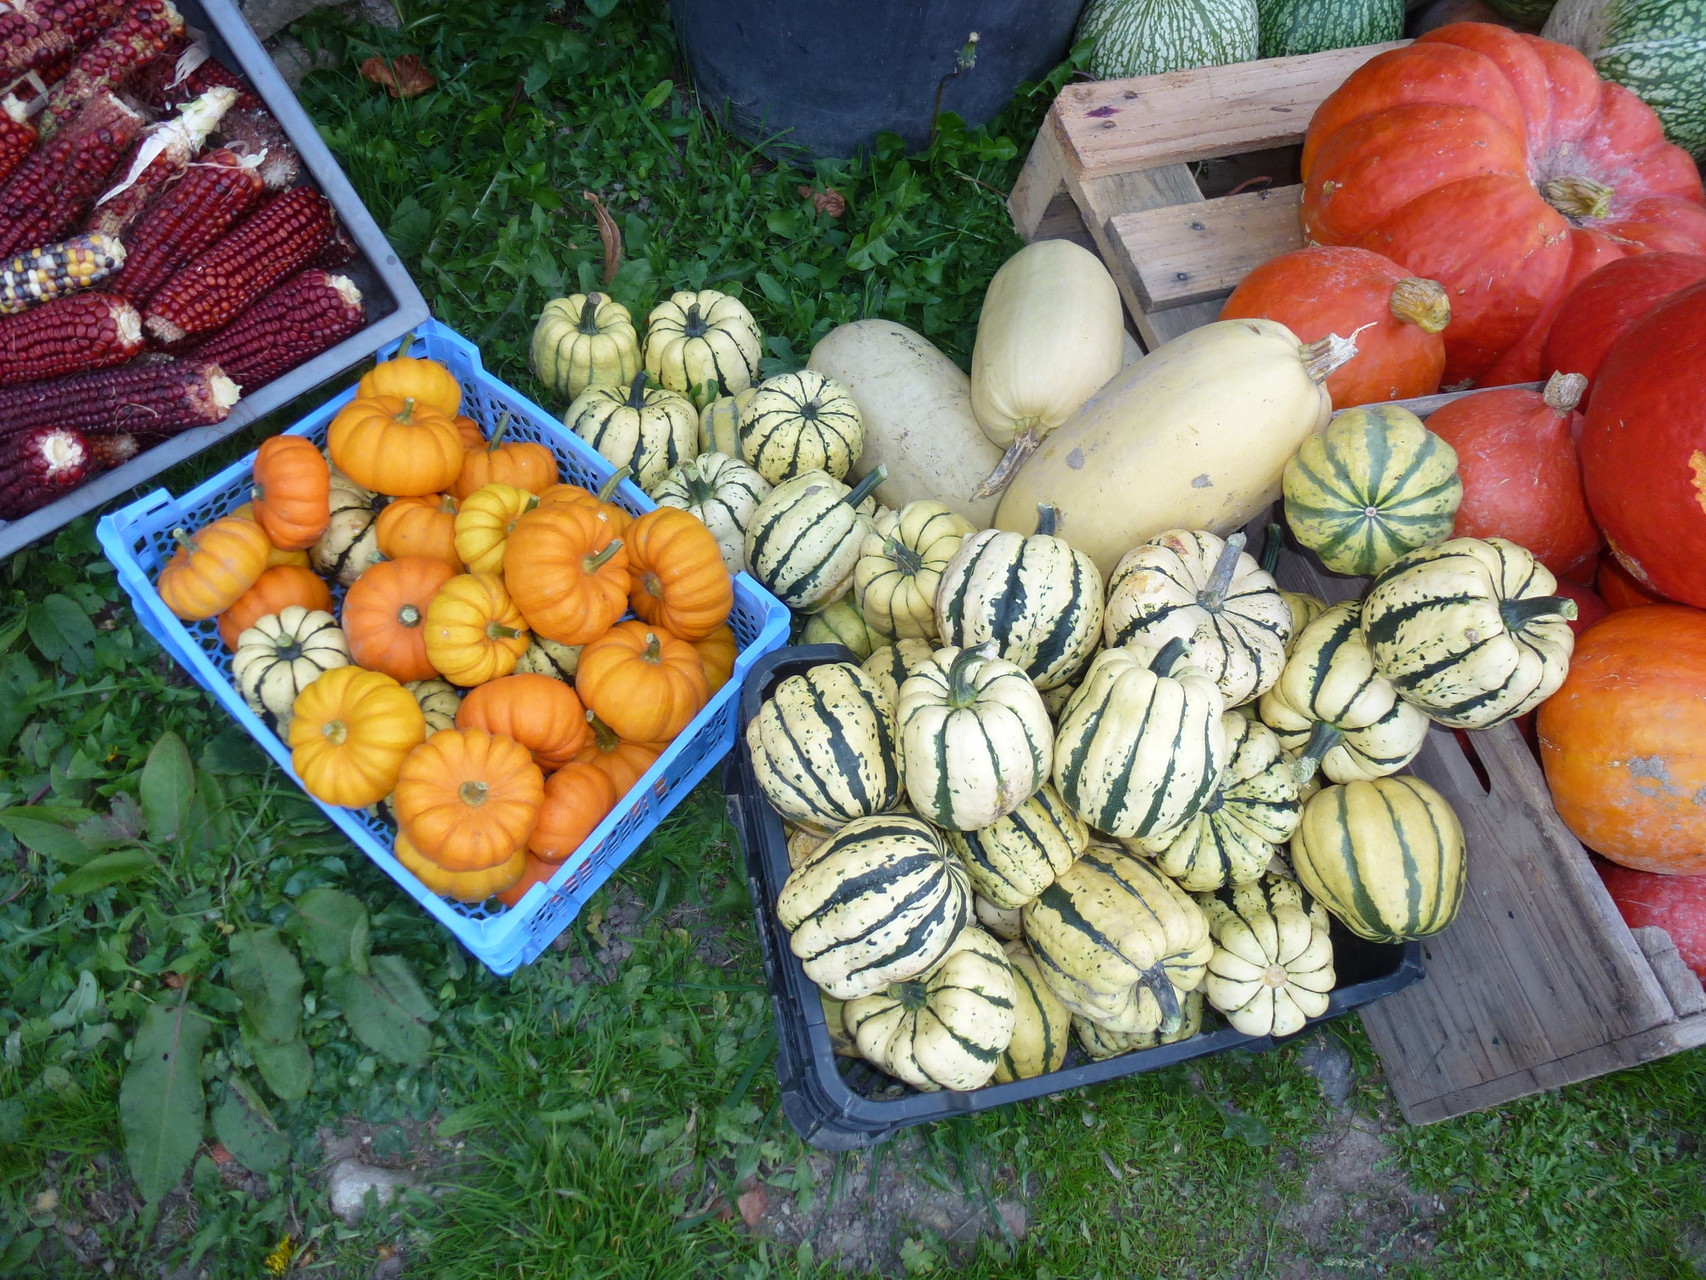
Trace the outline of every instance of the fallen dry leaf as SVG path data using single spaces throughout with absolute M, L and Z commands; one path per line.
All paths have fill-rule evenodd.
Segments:
M 752 1230 L 768 1208 L 768 1198 L 763 1186 L 755 1186 L 739 1194 L 737 1203 L 743 1220 L 748 1230 Z
M 434 87 L 437 82 L 417 55 L 406 55 L 388 61 L 377 57 L 366 59 L 360 66 L 361 75 L 370 82 L 384 86 L 393 98 L 413 98 Z
M 598 195 L 590 191 L 583 191 L 583 198 L 593 205 L 603 248 L 604 269 L 603 282 L 607 287 L 613 281 L 622 262 L 623 250 L 621 233 L 614 219 Z M 608 945 L 600 938 L 601 945 Z
M 833 218 L 838 218 L 846 212 L 846 200 L 842 193 L 832 187 L 820 191 L 806 185 L 801 185 L 796 189 L 802 198 L 810 198 L 815 208 Z
M 208 1154 L 215 1164 L 222 1165 L 230 1163 L 234 1158 L 227 1148 L 221 1143 L 215 1142 L 208 1148 Z

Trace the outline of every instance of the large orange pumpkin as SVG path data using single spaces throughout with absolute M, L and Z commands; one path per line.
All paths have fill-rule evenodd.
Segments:
M 607 725 L 589 711 L 586 717 L 594 735 L 592 743 L 576 755 L 575 762 L 589 764 L 605 772 L 611 779 L 618 797 L 625 795 L 657 760 L 666 744 L 630 742 L 621 738 Z
M 234 605 L 250 589 L 266 569 L 273 547 L 258 522 L 228 515 L 214 521 L 191 536 L 181 529 L 172 531 L 179 548 L 159 573 L 156 588 L 163 602 L 177 617 L 192 620 L 211 618 Z
M 426 557 L 409 557 L 379 563 L 365 570 L 345 595 L 341 619 L 353 661 L 360 667 L 383 672 L 401 682 L 425 680 L 440 674 L 428 658 L 425 626 L 429 604 L 443 585 L 457 574 L 446 564 Z
M 1579 373 L 1589 380 L 1579 406 L 1584 413 L 1590 402 L 1594 378 L 1615 340 L 1670 296 L 1706 278 L 1706 255 L 1654 252 L 1616 260 L 1593 272 L 1566 295 L 1548 330 L 1542 353 L 1542 377 L 1556 372 Z
M 235 651 L 239 636 L 261 617 L 280 613 L 286 606 L 297 605 L 309 610 L 332 611 L 332 603 L 329 588 L 324 580 L 307 568 L 294 565 L 275 565 L 263 571 L 248 591 L 218 617 L 218 635 L 228 650 Z
M 626 611 L 631 583 L 627 548 L 602 513 L 582 505 L 543 505 L 521 516 L 510 531 L 504 554 L 506 563 L 505 584 L 531 630 L 561 644 L 579 646 L 600 637 Z
M 252 499 L 254 516 L 275 548 L 283 550 L 304 550 L 314 544 L 329 522 L 330 469 L 316 446 L 303 436 L 281 435 L 264 440 L 257 451 L 253 469 Z
M 525 844 L 538 816 L 543 797 L 543 776 L 526 749 L 512 739 L 475 729 L 444 729 L 410 752 L 396 781 L 393 806 L 399 826 L 422 855 L 451 871 L 478 871 L 505 863 Z
M 661 506 L 633 520 L 625 534 L 632 582 L 629 601 L 634 613 L 643 620 L 657 624 L 683 640 L 696 641 L 705 637 L 725 621 L 733 605 L 733 581 L 724 563 L 715 537 L 698 517 L 680 508 Z
M 466 451 L 461 471 L 450 493 L 458 499 L 466 498 L 485 485 L 499 483 L 516 487 L 537 495 L 558 482 L 558 463 L 550 449 L 541 443 L 505 440 L 511 418 L 506 414 L 500 421 L 490 440 Z
M 455 522 L 458 509 L 457 501 L 445 493 L 399 498 L 387 505 L 379 514 L 376 526 L 376 537 L 381 553 L 392 560 L 410 556 L 423 556 L 446 563 L 456 572 L 462 572 L 463 565 L 455 547 Z
M 438 493 L 447 489 L 460 474 L 464 451 L 459 431 L 448 414 L 413 399 L 383 395 L 352 400 L 334 416 L 328 428 L 327 445 L 332 463 L 358 485 L 373 492 L 398 497 Z
M 585 705 L 622 738 L 636 742 L 667 742 L 681 732 L 709 698 L 708 685 L 700 656 L 693 646 L 655 625 L 636 620 L 618 624 L 583 649 L 576 675 L 576 689 Z
M 546 772 L 560 768 L 592 740 L 581 699 L 568 684 L 544 675 L 519 673 L 495 679 L 468 691 L 457 712 L 457 727 L 476 728 L 510 737 L 529 749 L 534 759 Z
M 1578 638 L 1564 685 L 1539 708 L 1537 725 L 1544 768 L 1559 815 L 1584 843 L 1612 861 L 1641 870 L 1680 875 L 1706 875 L 1706 612 L 1675 605 L 1653 605 L 1618 611 Z
M 544 798 L 538 821 L 528 842 L 529 851 L 544 862 L 560 863 L 574 853 L 592 831 L 613 809 L 618 797 L 611 774 L 593 764 L 570 762 L 546 779 Z
M 1631 91 L 1599 79 L 1590 62 L 1572 48 L 1490 24 L 1456 23 L 1428 32 L 1406 47 L 1380 54 L 1355 71 L 1317 110 L 1306 135 L 1302 158 L 1304 233 L 1312 243 L 1366 247 L 1396 261 L 1412 274 L 1442 282 L 1450 295 L 1452 322 L 1445 332 L 1445 385 L 1472 379 L 1488 385 L 1538 379 L 1541 344 L 1564 294 L 1599 265 L 1640 250 L 1706 251 L 1706 210 L 1699 173 L 1685 151 L 1665 141 L 1657 117 Z

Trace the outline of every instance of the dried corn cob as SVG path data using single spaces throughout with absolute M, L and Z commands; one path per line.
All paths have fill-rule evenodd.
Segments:
M 277 287 L 193 351 L 195 358 L 214 360 L 250 393 L 359 330 L 365 317 L 360 292 L 348 277 L 310 268 Z
M 125 268 L 111 284 L 112 289 L 142 307 L 178 269 L 219 240 L 260 198 L 264 188 L 253 164 L 224 149 L 218 149 L 191 163 L 183 176 L 160 194 L 126 236 L 127 257 Z
M 31 154 L 0 190 L 0 256 L 9 256 L 55 240 L 74 230 L 143 126 L 143 117 L 105 90 L 95 96 L 70 124 Z
M 140 101 L 162 113 L 168 113 L 212 88 L 229 87 L 238 90 L 237 109 L 261 108 L 263 102 L 238 75 L 209 54 L 207 48 L 186 35 L 173 39 L 156 59 L 136 72 L 127 83 L 127 91 Z
M 238 398 L 240 388 L 213 362 L 164 358 L 155 361 L 139 360 L 115 369 L 36 382 L 0 390 L 0 423 L 6 436 L 36 427 L 63 426 L 94 434 L 127 431 L 166 434 L 223 421 Z
M 310 188 L 296 188 L 272 200 L 197 259 L 162 285 L 146 306 L 145 327 L 150 339 L 170 348 L 223 327 L 275 285 L 299 271 L 322 250 L 332 231 L 330 202 Z
M 234 89 L 219 86 L 190 102 L 179 115 L 147 130 L 134 146 L 121 182 L 101 196 L 83 224 L 83 230 L 121 236 L 140 218 L 152 197 L 183 172 L 238 95 Z
M 89 469 L 91 473 L 102 472 L 113 469 L 135 457 L 145 446 L 142 438 L 129 432 L 118 432 L 109 434 L 86 436 L 85 441 L 89 454 Z
M 259 157 L 260 175 L 269 190 L 284 191 L 295 185 L 301 173 L 300 158 L 281 126 L 268 110 L 260 109 L 232 110 L 221 123 L 219 134 L 222 144 L 241 155 Z
M 80 235 L 57 244 L 33 250 L 0 264 L 0 316 L 16 314 L 35 306 L 91 287 L 117 272 L 125 264 L 125 249 L 120 241 L 104 235 Z
M 0 101 L 0 184 L 10 177 L 23 163 L 35 148 L 38 138 L 36 127 L 29 119 L 25 104 L 14 95 L 6 94 Z
M 184 21 L 170 0 L 133 0 L 124 14 L 78 55 L 67 75 L 52 89 L 39 125 L 43 138 L 49 138 L 99 91 L 111 90 L 138 68 L 158 57 L 173 37 L 184 32 Z
M 86 439 L 77 430 L 59 426 L 48 426 L 25 430 L 0 442 L 0 519 L 16 519 L 46 505 L 83 482 L 88 473 L 90 459 Z
M 344 266 L 353 261 L 358 255 L 359 250 L 353 240 L 340 223 L 334 223 L 331 235 L 323 249 L 310 264 L 310 266 L 329 270 Z
M 89 293 L 62 299 L 0 321 L 0 387 L 114 367 L 141 353 L 143 345 L 140 317 L 130 302 L 111 294 Z
M 11 0 L 10 12 L 0 12 L 0 76 L 48 67 L 55 62 L 68 61 L 79 46 L 91 42 L 121 14 L 125 0 Z

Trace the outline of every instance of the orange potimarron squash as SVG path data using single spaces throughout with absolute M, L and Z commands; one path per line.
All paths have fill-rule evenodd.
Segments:
M 528 626 L 541 635 L 565 645 L 583 645 L 603 635 L 627 609 L 631 582 L 627 548 L 602 513 L 582 505 L 562 504 L 535 508 L 518 519 L 507 543 L 505 581 Z
M 1330 334 L 1355 335 L 1356 356 L 1330 374 L 1325 383 L 1335 409 L 1436 393 L 1445 364 L 1444 331 L 1451 317 L 1449 295 L 1437 281 L 1417 278 L 1393 261 L 1366 249 L 1321 245 L 1281 254 L 1250 271 L 1224 304 L 1219 319 L 1266 318 L 1286 325 L 1304 343 L 1319 341 Z
M 700 656 L 710 694 L 714 694 L 725 685 L 732 676 L 739 649 L 738 640 L 729 625 L 725 624 L 716 628 L 707 636 L 693 643 Z
M 505 892 L 521 879 L 528 861 L 526 849 L 518 849 L 507 861 L 487 869 L 472 871 L 451 871 L 421 854 L 405 834 L 399 830 L 395 841 L 393 852 L 398 861 L 431 891 L 466 903 L 477 904 Z
M 191 536 L 181 529 L 172 530 L 178 549 L 158 574 L 156 588 L 163 602 L 179 619 L 194 620 L 211 618 L 231 607 L 254 585 L 266 567 L 273 546 L 257 522 L 228 515 L 214 521 Z
M 1706 875 L 1706 749 L 1706 612 L 1677 605 L 1651 605 L 1616 612 L 1578 638 L 1564 685 L 1539 707 L 1537 723 L 1543 765 L 1558 813 L 1579 839 L 1606 858 L 1634 869 L 1677 875 Z
M 226 610 L 218 615 L 218 635 L 228 650 L 235 651 L 239 635 L 261 617 L 280 613 L 288 606 L 297 605 L 312 611 L 332 612 L 331 596 L 327 583 L 310 569 L 295 565 L 276 565 L 264 570 L 249 589 Z
M 275 547 L 284 550 L 305 550 L 317 540 L 329 521 L 330 472 L 327 462 L 312 442 L 302 436 L 278 435 L 263 441 L 256 452 L 252 498 L 255 518 Z
M 1614 556 L 1602 556 L 1593 585 L 1609 610 L 1614 612 L 1649 604 L 1671 603 L 1663 597 L 1652 591 L 1636 580 Z
M 1452 536 L 1503 537 L 1528 549 L 1555 575 L 1568 574 L 1592 558 L 1601 544 L 1600 533 L 1589 513 L 1575 440 L 1581 419 L 1574 409 L 1585 381 L 1579 374 L 1555 374 L 1541 393 L 1509 386 L 1462 397 L 1443 406 L 1428 418 L 1426 426 L 1455 449 L 1463 492 Z
M 455 572 L 461 572 L 464 567 L 455 547 L 455 520 L 459 504 L 446 493 L 399 498 L 389 504 L 378 514 L 376 537 L 381 553 L 392 560 L 410 556 L 423 556 L 447 564 Z
M 456 724 L 462 728 L 476 728 L 514 738 L 530 751 L 536 763 L 547 772 L 562 767 L 592 740 L 581 699 L 568 684 L 544 675 L 517 672 L 472 688 L 460 703 Z
M 536 884 L 546 884 L 561 864 L 544 862 L 529 852 L 525 859 L 525 868 L 521 877 L 509 888 L 495 895 L 501 904 L 512 908 L 519 904 L 528 891 Z
M 688 642 L 702 639 L 725 621 L 733 605 L 733 581 L 724 563 L 715 537 L 698 517 L 676 507 L 661 506 L 633 520 L 625 534 L 632 580 L 629 603 L 638 618 L 662 626 L 673 635 Z
M 471 573 L 448 578 L 427 607 L 425 642 L 428 660 L 437 672 L 456 685 L 471 687 L 509 674 L 529 645 L 527 624 L 512 600 L 500 576 L 489 573 Z
M 461 500 L 487 484 L 500 483 L 516 487 L 537 495 L 558 482 L 559 470 L 557 460 L 548 447 L 536 442 L 505 440 L 511 418 L 506 412 L 489 441 L 468 449 L 464 456 L 463 467 L 450 493 Z
M 289 732 L 293 768 L 310 794 L 326 803 L 351 808 L 365 808 L 391 795 L 406 757 L 421 745 L 425 726 L 423 714 L 413 694 L 389 676 L 351 665 L 325 671 L 296 697 Z
M 620 738 L 613 729 L 589 711 L 587 721 L 593 733 L 593 742 L 576 755 L 575 762 L 589 764 L 603 771 L 610 777 L 618 797 L 625 795 L 657 760 L 666 744 L 633 742 Z
M 538 821 L 528 841 L 528 849 L 536 857 L 546 862 L 560 863 L 574 853 L 592 831 L 613 809 L 618 798 L 614 783 L 608 772 L 590 763 L 569 762 L 545 781 L 544 798 Z
M 476 729 L 444 729 L 416 747 L 403 764 L 392 803 L 400 827 L 422 855 L 451 871 L 477 871 L 504 864 L 524 845 L 537 820 L 543 797 L 543 775 L 525 748 L 512 739 Z
M 354 399 L 335 415 L 328 428 L 328 448 L 332 462 L 351 480 L 367 490 L 397 497 L 431 494 L 448 489 L 460 472 L 465 450 L 452 419 L 442 411 L 414 399 L 389 396 Z
M 604 514 L 618 537 L 625 536 L 627 527 L 634 517 L 627 511 L 613 501 L 612 497 L 622 481 L 630 475 L 630 468 L 624 466 L 617 469 L 596 493 L 571 483 L 552 484 L 540 493 L 541 506 L 571 505 L 581 506 Z
M 418 556 L 377 563 L 366 570 L 348 590 L 342 608 L 341 622 L 355 665 L 382 672 L 401 682 L 431 679 L 439 673 L 428 658 L 425 635 L 428 606 L 440 588 L 456 574 L 450 567 L 436 560 Z
M 1658 252 L 1614 260 L 1592 273 L 1568 292 L 1549 328 L 1542 352 L 1541 377 L 1560 371 L 1580 373 L 1589 381 L 1578 408 L 1585 413 L 1591 401 L 1593 382 L 1608 351 L 1618 337 L 1658 305 L 1684 288 L 1706 279 L 1706 255 Z
M 506 544 L 518 518 L 538 505 L 537 497 L 527 490 L 503 483 L 496 482 L 485 485 L 461 499 L 461 505 L 455 517 L 455 550 L 470 571 L 502 573 Z
M 621 737 L 633 742 L 665 743 L 681 732 L 710 696 L 705 673 L 697 649 L 657 625 L 636 620 L 618 624 L 583 648 L 575 683 L 582 702 Z
M 1321 104 L 1310 123 L 1301 157 L 1303 230 L 1308 242 L 1369 248 L 1401 264 L 1411 275 L 1440 281 L 1449 293 L 1453 319 L 1444 333 L 1446 386 L 1470 379 L 1488 385 L 1537 380 L 1542 342 L 1566 292 L 1600 265 L 1643 249 L 1706 252 L 1706 210 L 1699 173 L 1685 151 L 1665 141 L 1657 116 L 1629 90 L 1599 79 L 1591 63 L 1572 48 L 1489 24 L 1466 22 L 1443 26 L 1367 61 Z
M 388 396 L 413 399 L 438 410 L 451 420 L 459 415 L 463 392 L 458 381 L 443 364 L 428 358 L 414 357 L 408 354 L 413 338 L 412 334 L 405 337 L 393 359 L 379 363 L 359 380 L 357 397 Z

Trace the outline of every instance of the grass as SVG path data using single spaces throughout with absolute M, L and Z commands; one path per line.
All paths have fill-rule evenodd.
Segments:
M 341 1278 L 407 1272 L 442 1279 L 829 1275 L 849 1236 L 797 1228 L 837 1206 L 890 1232 L 858 1253 L 866 1271 L 980 1277 L 1522 1276 L 1681 1277 L 1706 1274 L 1706 1053 L 1693 1053 L 1426 1130 L 1393 1129 L 1392 1104 L 1354 1021 L 1329 1034 L 1354 1065 L 1350 1111 L 1329 1107 L 1295 1046 L 1256 1056 L 1236 1053 L 927 1129 L 877 1152 L 828 1158 L 804 1148 L 780 1116 L 771 1018 L 733 834 L 711 786 L 702 787 L 535 965 L 498 980 L 467 958 L 237 736 L 134 622 L 85 520 L 0 567 L 0 827 L 27 803 L 70 830 L 83 812 L 132 824 L 144 764 L 168 731 L 186 743 L 203 809 L 183 833 L 133 836 L 150 861 L 131 879 L 78 894 L 54 890 L 88 856 L 36 828 L 0 832 L 0 1275 L 257 1275 L 281 1238 L 297 1249 L 293 1273 Z M 984 283 L 1015 244 L 1002 202 L 1053 87 L 1039 87 L 982 132 L 946 120 L 931 151 L 912 158 L 885 144 L 862 161 L 814 164 L 730 140 L 687 95 L 662 3 L 474 4 L 409 5 L 396 32 L 316 14 L 296 30 L 341 65 L 309 76 L 301 96 L 441 319 L 480 342 L 490 369 L 543 399 L 524 362 L 531 319 L 548 296 L 602 283 L 604 253 L 584 191 L 599 193 L 622 228 L 625 260 L 610 289 L 639 312 L 674 286 L 737 290 L 767 328 L 771 368 L 795 366 L 833 323 L 878 314 L 915 326 L 965 363 Z M 437 1012 L 425 1065 L 394 1063 L 353 1035 L 319 962 L 287 931 L 306 971 L 303 1034 L 315 1064 L 308 1096 L 287 1103 L 259 1085 L 227 969 L 230 930 L 292 925 L 295 902 L 315 887 L 345 888 L 368 905 L 374 951 L 402 957 Z M 122 1155 L 116 1096 L 131 1042 L 148 1009 L 180 1000 L 185 985 L 214 1028 L 201 1073 L 211 1104 L 239 1077 L 254 1087 L 290 1157 L 258 1176 L 225 1163 L 206 1131 L 188 1176 L 152 1210 L 137 1197 Z M 353 1137 L 372 1158 L 420 1166 L 443 1193 L 346 1228 L 325 1207 L 322 1130 Z M 421 54 L 440 85 L 415 100 L 394 102 L 353 71 L 365 57 Z M 163 477 L 177 491 L 253 444 L 257 429 Z M 985 1212 L 977 1239 L 959 1240 L 919 1208 L 939 1202 Z M 767 1197 L 762 1236 L 744 1229 L 741 1197 Z M 987 1210 L 1023 1205 L 1026 1230 L 1009 1234 Z M 811 197 L 832 187 L 847 200 L 841 217 L 818 211 Z M 1379 1138 L 1334 1157 L 1352 1124 Z

